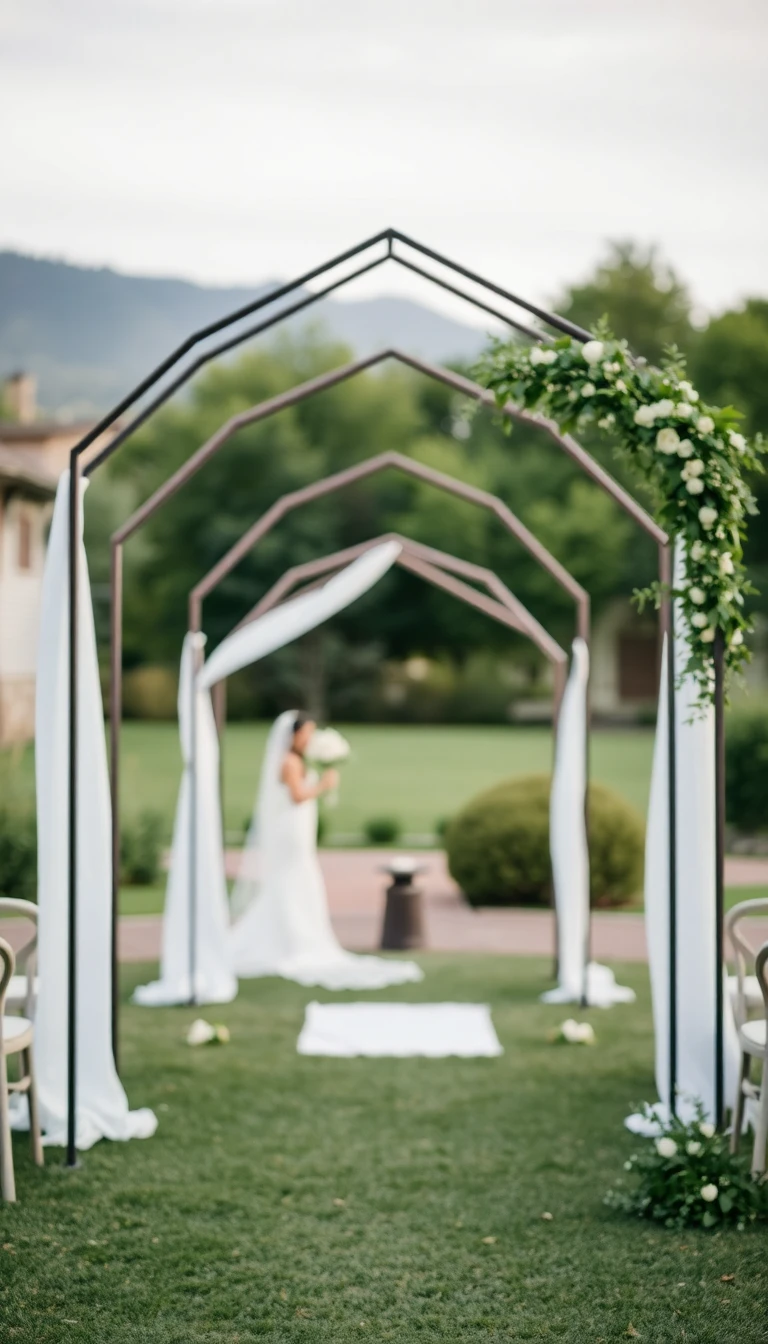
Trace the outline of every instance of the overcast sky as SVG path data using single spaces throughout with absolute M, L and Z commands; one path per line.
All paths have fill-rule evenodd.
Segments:
M 201 281 L 247 283 L 291 275 L 391 223 L 534 299 L 552 298 L 564 281 L 586 273 L 610 237 L 656 242 L 690 284 L 697 302 L 715 310 L 750 293 L 768 293 L 768 0 L 332 0 L 0 0 L 0 245 L 140 273 L 184 275 Z M 354 292 L 415 292 L 401 274 L 377 272 Z

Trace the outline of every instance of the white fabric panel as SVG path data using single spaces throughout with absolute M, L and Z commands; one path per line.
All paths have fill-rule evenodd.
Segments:
M 200 686 L 207 687 L 294 641 L 344 609 L 372 587 L 394 564 L 403 547 L 397 542 L 392 541 L 372 548 L 317 590 L 302 595 L 269 612 L 230 635 L 213 653 L 200 673 Z
M 701 1098 L 709 1115 L 713 1117 L 715 1094 L 715 984 L 716 920 L 714 708 L 710 707 L 703 713 L 695 708 L 696 687 L 692 678 L 683 676 L 687 661 L 689 634 L 679 604 L 675 613 L 675 669 L 678 682 L 675 694 L 677 879 L 677 1070 L 680 1114 L 686 1114 L 686 1099 Z M 662 1116 L 669 1114 L 669 867 L 667 717 L 666 665 L 667 651 L 665 644 L 646 842 L 645 906 L 654 1017 L 656 1084 L 661 1103 L 657 1113 Z M 725 1099 L 729 1102 L 735 1088 L 738 1063 L 738 1045 L 730 996 L 724 991 Z M 683 555 L 678 543 L 675 560 L 676 584 L 683 582 Z M 643 1117 L 630 1117 L 629 1125 L 636 1132 L 643 1132 Z
M 307 1006 L 304 1024 L 297 1043 L 299 1054 L 344 1057 L 494 1057 L 503 1054 L 487 1005 L 459 1003 L 419 1004 L 385 1003 L 350 1003 L 346 1004 L 310 1002 Z
M 68 900 L 68 652 L 69 574 L 68 547 L 69 471 L 64 472 L 59 481 L 44 571 L 36 693 L 36 771 L 38 836 L 39 990 L 35 1022 L 36 1069 L 42 1122 L 48 1144 L 62 1145 L 66 1140 L 67 1094 Z M 85 1150 L 102 1137 L 119 1140 L 152 1135 L 158 1122 L 150 1109 L 129 1112 L 126 1095 L 114 1067 L 111 1043 L 111 819 L 104 723 L 87 561 L 81 540 L 79 555 L 78 630 L 79 688 L 78 711 L 78 914 L 77 1076 L 77 1147 Z M 27 1127 L 27 1101 L 21 1095 L 13 1099 L 15 1125 Z
M 232 969 L 228 941 L 228 911 L 219 792 L 219 747 L 209 690 L 198 689 L 196 694 L 197 734 L 196 840 L 195 1003 L 229 1003 L 237 994 L 237 982 Z M 192 742 L 192 689 L 195 659 L 204 644 L 203 636 L 188 634 L 184 641 L 180 672 L 178 705 L 183 771 L 177 806 L 164 912 L 160 980 L 137 988 L 133 1000 L 144 1007 L 190 1002 L 189 968 L 190 952 L 189 904 Z
M 557 921 L 558 963 L 558 986 L 540 996 L 544 1002 L 560 1004 L 580 1001 L 585 991 L 588 1004 L 605 1008 L 616 1002 L 632 1002 L 635 996 L 632 990 L 617 985 L 610 968 L 594 963 L 585 968 L 589 914 L 589 861 L 585 813 L 586 785 L 587 695 L 589 672 L 589 650 L 584 640 L 574 639 L 571 670 L 563 697 L 558 727 L 550 806 L 550 845 Z

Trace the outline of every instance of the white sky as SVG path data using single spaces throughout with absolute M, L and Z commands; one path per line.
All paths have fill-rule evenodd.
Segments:
M 0 245 L 140 273 L 181 275 L 205 282 L 251 283 L 293 275 L 390 223 L 533 299 L 551 299 L 564 281 L 584 275 L 611 237 L 658 243 L 706 308 L 719 308 L 749 293 L 768 293 L 768 79 L 768 3 L 764 0 L 371 0 L 0 0 Z M 354 293 L 417 293 L 437 306 L 433 292 L 391 270 L 357 283 Z

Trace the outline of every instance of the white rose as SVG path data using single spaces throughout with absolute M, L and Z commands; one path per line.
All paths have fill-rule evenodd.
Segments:
M 703 1146 L 699 1141 L 689 1141 L 686 1146 L 686 1153 L 690 1156 L 697 1156 L 702 1152 Z
M 715 631 L 713 627 L 709 626 L 707 628 L 702 630 L 700 637 L 702 642 L 709 643 L 714 641 L 715 635 Z
M 705 470 L 705 463 L 700 459 L 692 459 L 687 461 L 681 473 L 683 479 L 687 480 L 693 477 L 698 477 L 703 475 Z
M 704 1137 L 708 1139 L 714 1137 L 715 1131 L 715 1125 L 709 1122 L 702 1122 L 699 1126 L 699 1131 L 702 1135 Z
M 615 386 L 617 391 L 624 393 L 628 391 L 625 383 L 623 379 L 617 379 Z
M 692 602 L 697 605 L 702 605 L 705 600 L 705 594 L 701 588 L 695 587 L 691 587 L 689 590 L 689 597 Z
M 699 434 L 706 435 L 712 433 L 715 428 L 715 421 L 709 416 L 705 415 L 700 417 L 696 422 L 696 428 Z
M 694 451 L 694 447 L 690 439 L 684 439 L 680 441 L 677 451 L 679 456 L 685 459 L 690 458 Z
M 529 355 L 529 360 L 531 365 L 536 366 L 542 363 L 543 350 L 538 345 L 531 348 Z
M 691 557 L 695 562 L 699 563 L 706 559 L 707 549 L 702 541 L 696 539 L 691 547 Z
M 565 1040 L 569 1042 L 574 1043 L 579 1040 L 579 1024 L 573 1019 L 567 1019 L 561 1024 L 560 1031 Z
M 558 359 L 558 352 L 551 348 L 547 348 L 542 351 L 542 363 L 549 365 L 553 364 Z
M 583 356 L 587 363 L 591 365 L 598 363 L 604 357 L 604 346 L 602 342 L 595 340 L 591 340 L 584 344 L 582 351 Z
M 668 398 L 664 398 L 655 404 L 655 413 L 658 418 L 666 418 L 673 414 L 675 409 L 675 405 L 672 400 Z
M 695 390 L 690 382 L 684 380 L 679 383 L 679 390 L 689 402 L 694 403 L 698 401 L 700 395 Z
M 717 1199 L 719 1193 L 717 1185 L 710 1183 L 702 1188 L 700 1192 L 702 1199 L 706 1202 L 710 1203 Z
M 741 629 L 735 631 L 731 638 L 730 643 L 731 647 L 737 647 L 742 645 L 744 641 L 744 635 Z
M 203 1019 L 196 1019 L 189 1028 L 186 1038 L 187 1044 L 194 1046 L 206 1044 L 213 1040 L 216 1036 L 216 1031 L 213 1026 Z
M 677 1154 L 678 1148 L 677 1144 L 673 1139 L 666 1137 L 662 1137 L 656 1141 L 655 1147 L 658 1154 L 664 1158 L 672 1158 Z
M 723 552 L 719 558 L 719 565 L 720 573 L 724 576 L 731 576 L 734 572 L 734 565 L 731 553 L 729 552 Z
M 672 428 L 663 428 L 657 433 L 656 440 L 656 444 L 658 451 L 667 454 L 675 454 L 677 453 L 680 440 L 677 431 Z
M 698 512 L 698 517 L 702 526 L 707 529 L 711 528 L 717 520 L 717 510 L 710 506 L 702 506 Z
M 686 419 L 690 418 L 693 413 L 693 408 L 686 402 L 676 403 L 674 410 L 675 417 Z
M 708 618 L 706 614 L 702 612 L 695 612 L 691 618 L 691 623 L 695 628 L 704 629 L 708 624 Z
M 700 495 L 704 490 L 704 484 L 699 478 L 693 478 L 686 481 L 686 488 L 688 492 L 693 495 Z
M 615 416 L 609 413 L 609 414 L 601 418 L 598 422 L 598 427 L 604 430 L 610 430 L 615 425 Z
M 583 385 L 581 389 L 581 395 L 585 398 L 590 398 L 594 396 L 596 391 L 594 384 L 588 382 Z
M 640 426 L 647 427 L 652 427 L 655 420 L 655 410 L 653 406 L 649 405 L 641 405 L 634 414 L 634 423 Z
M 740 453 L 742 453 L 746 450 L 747 444 L 745 437 L 736 431 L 730 430 L 728 436 L 730 445 Z

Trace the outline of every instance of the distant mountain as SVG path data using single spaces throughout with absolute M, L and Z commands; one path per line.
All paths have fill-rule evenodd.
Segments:
M 180 280 L 125 275 L 106 268 L 94 269 L 4 251 L 0 252 L 0 378 L 19 368 L 37 375 L 40 403 L 46 410 L 68 414 L 85 414 L 108 407 L 193 331 L 246 304 L 273 288 L 274 284 L 243 288 L 207 287 Z M 423 305 L 404 299 L 384 297 L 353 301 L 323 300 L 283 325 L 296 329 L 319 320 L 330 334 L 343 340 L 360 356 L 392 343 L 433 361 L 475 357 L 485 343 L 483 331 L 445 317 Z

